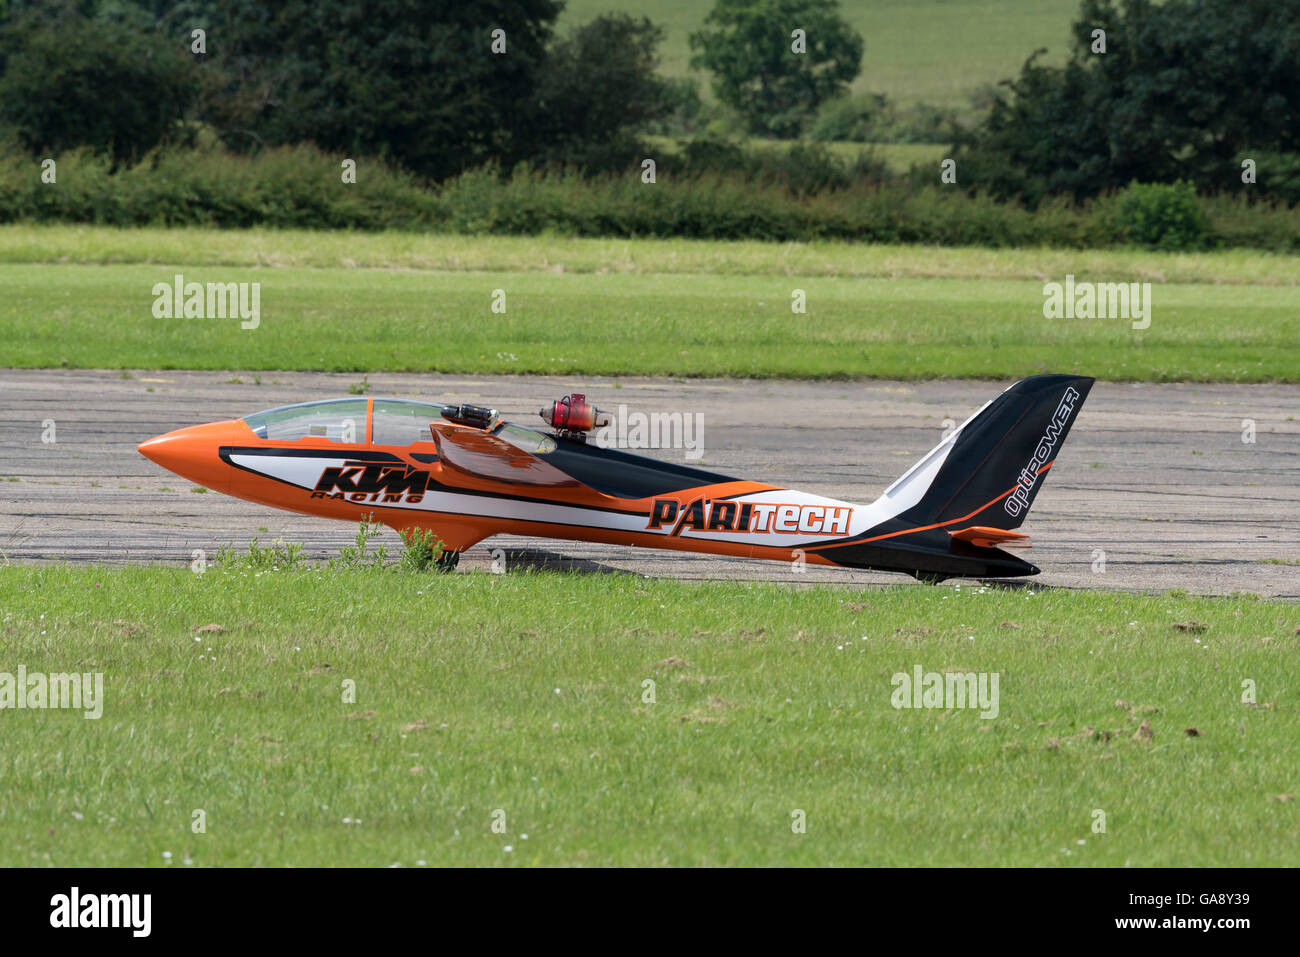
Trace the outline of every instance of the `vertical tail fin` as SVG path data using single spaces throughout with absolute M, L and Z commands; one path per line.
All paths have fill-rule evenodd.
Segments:
M 946 525 L 956 529 L 966 523 L 994 529 L 1015 529 L 1022 524 L 1094 382 L 1093 378 L 1068 375 L 1041 375 L 1020 380 L 981 409 L 884 492 L 904 505 L 896 518 L 914 526 Z

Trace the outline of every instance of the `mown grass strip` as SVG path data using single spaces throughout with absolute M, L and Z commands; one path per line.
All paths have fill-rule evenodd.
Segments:
M 1300 320 L 1291 286 L 1152 285 L 1149 329 L 1135 331 L 1128 319 L 1048 319 L 1043 315 L 1043 283 L 1036 280 L 873 279 L 808 277 L 521 272 L 428 272 L 314 268 L 247 269 L 227 266 L 0 264 L 0 365 L 38 367 L 445 372 L 749 377 L 930 379 L 935 377 L 1013 379 L 1044 371 L 1077 372 L 1111 380 L 1154 381 L 1300 382 Z M 179 272 L 188 283 L 260 283 L 260 323 L 246 330 L 239 319 L 156 317 L 154 284 L 169 288 Z M 801 291 L 807 312 L 792 312 Z

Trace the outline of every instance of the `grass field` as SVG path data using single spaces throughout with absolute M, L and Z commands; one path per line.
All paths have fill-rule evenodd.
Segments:
M 12 227 L 0 232 L 0 365 L 128 368 L 285 369 L 768 377 L 1015 378 L 1041 371 L 1082 372 L 1111 380 L 1300 381 L 1300 319 L 1295 308 L 1296 258 L 1238 253 L 1162 256 L 1156 254 L 987 251 L 836 245 L 783 246 L 755 244 L 319 235 Z M 1064 281 L 1067 272 L 1081 280 L 1152 281 L 1151 326 L 1138 332 L 1124 319 L 1048 319 L 1043 316 L 1044 280 Z M 260 283 L 260 326 L 244 331 L 237 320 L 155 318 L 153 287 L 180 272 L 188 281 Z M 796 289 L 806 295 L 806 314 L 791 312 Z
M 867 592 L 525 572 L 426 576 L 389 570 L 224 570 L 197 575 L 184 569 L 0 568 L 1 672 L 102 672 L 102 717 L 92 721 L 73 711 L 1 710 L 0 865 L 364 865 L 473 864 L 1290 865 L 1300 851 L 1300 773 L 1294 757 L 1297 606 L 1251 600 L 910 586 Z M 997 717 L 967 709 L 895 709 L 892 675 L 923 667 L 999 675 Z M 806 834 L 791 831 L 795 811 L 806 814 Z M 1256 704 L 1242 703 L 1244 681 L 1254 682 Z M 206 833 L 193 832 L 194 811 L 203 810 Z
M 0 264 L 181 264 L 202 266 L 369 268 L 403 271 L 590 273 L 858 278 L 1045 279 L 1070 272 L 1080 279 L 1184 284 L 1300 286 L 1300 258 L 1241 248 L 1203 253 L 1030 248 L 1004 249 L 825 242 L 704 241 L 685 239 L 598 239 L 543 235 L 526 237 L 438 235 L 399 232 L 357 233 L 343 231 L 120 228 L 72 225 L 26 225 L 0 224 Z
M 1076 0 L 840 0 L 841 16 L 865 38 L 862 71 L 852 87 L 858 92 L 883 92 L 903 104 L 921 101 L 957 108 L 966 107 L 968 94 L 975 88 L 1017 75 L 1024 60 L 1038 47 L 1049 48 L 1043 63 L 1064 62 L 1070 27 L 1080 8 Z M 622 0 L 569 0 L 557 26 L 561 33 L 612 9 L 647 17 L 666 30 L 661 52 L 661 72 L 669 77 L 689 74 L 689 34 L 700 29 L 712 5 L 711 0 L 661 0 L 649 5 Z M 708 74 L 697 74 L 703 90 L 708 91 Z
M 864 153 L 883 161 L 890 170 L 897 173 L 904 173 L 916 165 L 931 164 L 937 168 L 941 160 L 951 152 L 951 147 L 940 144 L 918 143 L 866 143 L 841 141 L 821 144 L 825 146 L 830 154 L 843 161 L 851 163 Z M 666 136 L 647 136 L 646 142 L 657 159 L 678 153 L 678 139 Z M 796 141 L 750 138 L 746 142 L 751 149 L 772 151 L 790 149 Z

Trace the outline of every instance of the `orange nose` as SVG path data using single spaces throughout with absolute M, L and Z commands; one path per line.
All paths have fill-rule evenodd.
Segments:
M 230 480 L 230 468 L 220 457 L 220 447 L 244 443 L 252 434 L 241 420 L 230 420 L 185 428 L 152 438 L 138 445 L 138 452 L 167 470 L 205 487 L 220 491 L 228 491 Z

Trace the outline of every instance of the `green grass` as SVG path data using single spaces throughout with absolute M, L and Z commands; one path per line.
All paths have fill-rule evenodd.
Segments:
M 967 106 L 967 95 L 977 87 L 1017 75 L 1024 60 L 1038 47 L 1048 47 L 1049 53 L 1041 62 L 1054 64 L 1064 62 L 1070 27 L 1080 8 L 1076 0 L 840 0 L 841 16 L 865 38 L 862 70 L 852 87 L 857 92 L 882 92 L 904 104 L 920 101 L 959 108 Z M 611 10 L 647 17 L 666 30 L 661 52 L 661 72 L 668 76 L 687 76 L 690 57 L 689 34 L 700 29 L 712 5 L 711 0 L 660 0 L 648 8 L 625 0 L 569 0 L 558 24 L 560 33 Z M 709 90 L 708 73 L 697 74 L 704 90 Z
M 623 273 L 385 271 L 350 268 L 247 269 L 222 266 L 24 264 L 0 266 L 0 339 L 4 344 L 0 365 L 34 367 L 276 369 L 768 377 L 1015 378 L 1041 371 L 1080 372 L 1111 380 L 1300 381 L 1299 319 L 1291 286 L 1156 284 L 1151 328 L 1136 333 L 1125 320 L 1051 320 L 1043 317 L 1042 279 L 863 279 L 819 276 Z M 151 288 L 181 270 L 190 282 L 261 282 L 261 327 L 243 331 L 238 320 L 154 318 Z M 792 292 L 806 292 L 807 315 L 791 314 Z M 492 312 L 493 293 L 505 290 L 506 313 Z
M 905 173 L 916 165 L 933 165 L 937 170 L 941 160 L 951 152 L 950 147 L 940 144 L 928 144 L 861 143 L 846 141 L 822 143 L 833 156 L 850 164 L 865 152 L 883 161 L 892 172 Z M 647 136 L 646 140 L 653 157 L 662 162 L 664 156 L 677 155 L 679 139 L 667 136 Z M 789 150 L 798 141 L 749 138 L 746 142 L 751 149 L 770 151 Z
M 952 154 L 949 146 L 934 144 L 889 143 L 877 144 L 860 144 L 848 142 L 834 142 L 826 144 L 830 152 L 843 160 L 851 161 L 857 158 L 865 145 L 871 154 L 883 160 L 890 169 L 896 172 L 905 172 L 916 165 L 931 165 L 937 170 L 942 159 Z M 756 141 L 752 142 L 772 143 L 777 141 Z
M 1257 600 L 906 586 L 870 591 L 538 573 L 415 575 L 395 571 L 106 569 L 0 567 L 0 671 L 104 673 L 103 717 L 88 721 L 75 711 L 1 711 L 0 866 L 49 865 L 468 865 L 1288 865 L 1300 850 L 1300 774 L 1296 758 L 1296 606 Z M 922 669 L 998 673 L 999 715 L 985 720 L 972 710 L 895 710 L 891 676 Z M 807 833 L 791 833 L 793 811 L 806 812 Z M 1255 682 L 1257 707 L 1241 702 L 1245 680 Z M 207 833 L 191 831 L 194 810 L 206 812 Z M 1106 834 L 1091 832 L 1097 809 L 1106 813 Z M 505 834 L 491 831 L 496 810 L 505 812 Z M 355 701 L 343 701 L 345 681 L 355 682 Z M 1144 720 L 1155 736 L 1133 739 Z
M 863 278 L 1042 279 L 1073 273 L 1079 280 L 1280 286 L 1300 286 L 1300 257 L 1242 248 L 1200 253 L 1050 248 L 1005 249 L 826 242 L 713 241 L 684 239 L 610 239 L 555 236 L 478 236 L 269 229 L 227 230 L 200 228 L 118 228 L 98 226 L 0 224 L 0 264 L 147 264 L 257 267 L 267 269 L 306 267 L 452 272 L 523 272 Z

